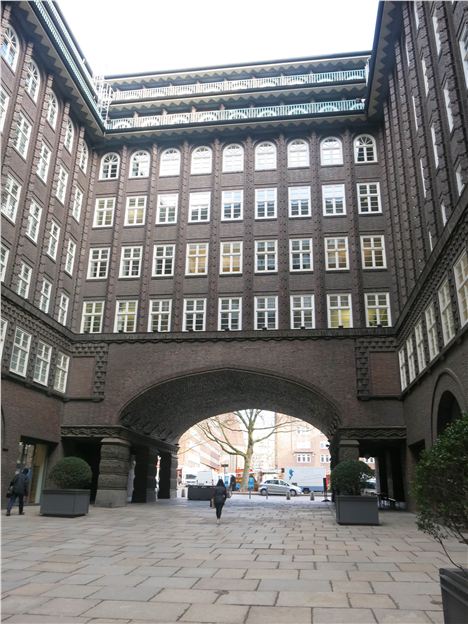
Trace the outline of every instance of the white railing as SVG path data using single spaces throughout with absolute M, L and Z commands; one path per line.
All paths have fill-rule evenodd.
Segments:
M 336 112 L 363 111 L 365 105 L 363 100 L 357 99 L 335 101 L 260 107 L 223 110 L 205 111 L 145 116 L 138 116 L 116 119 L 107 119 L 106 128 L 111 130 L 122 129 L 155 127 L 177 125 L 219 122 L 276 117 L 286 117 L 291 116 L 328 114 Z
M 357 69 L 332 72 L 314 73 L 286 76 L 280 76 L 239 80 L 226 80 L 217 82 L 188 84 L 130 90 L 113 90 L 113 101 L 138 100 L 175 96 L 176 97 L 209 93 L 276 87 L 300 85 L 315 85 L 323 83 L 337 83 L 365 79 L 365 69 Z

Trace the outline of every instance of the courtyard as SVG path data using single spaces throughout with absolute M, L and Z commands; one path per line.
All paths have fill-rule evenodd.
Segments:
M 438 544 L 416 530 L 414 514 L 400 511 L 380 511 L 381 526 L 340 526 L 335 523 L 333 505 L 301 496 L 288 501 L 284 498 L 234 495 L 225 505 L 221 524 L 217 527 L 214 512 L 207 502 L 189 501 L 183 498 L 115 509 L 91 508 L 89 515 L 74 519 L 41 517 L 38 507 L 26 507 L 26 516 L 17 516 L 17 507 L 10 518 L 3 517 L 2 621 L 12 623 L 77 624 L 139 624 L 157 622 L 272 624 L 391 623 L 443 623 L 438 568 L 450 565 Z M 467 564 L 466 549 L 451 541 L 448 546 L 454 559 Z

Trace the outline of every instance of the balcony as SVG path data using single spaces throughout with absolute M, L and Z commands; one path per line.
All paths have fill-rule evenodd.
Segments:
M 107 130 L 147 128 L 219 122 L 242 121 L 252 119 L 293 117 L 309 115 L 326 115 L 339 112 L 356 112 L 363 111 L 365 107 L 364 101 L 360 99 L 334 101 L 247 108 L 169 114 L 165 114 L 146 116 L 138 116 L 115 119 L 109 119 L 105 122 Z
M 132 100 L 145 100 L 157 98 L 177 97 L 242 91 L 278 87 L 289 87 L 302 85 L 306 86 L 347 82 L 354 81 L 361 81 L 366 79 L 366 69 L 347 70 L 332 72 L 302 74 L 298 75 L 255 78 L 240 80 L 226 80 L 217 82 L 188 84 L 130 90 L 113 90 L 112 97 L 113 102 Z

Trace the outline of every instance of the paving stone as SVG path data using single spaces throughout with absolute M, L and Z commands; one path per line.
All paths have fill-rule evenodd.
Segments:
M 204 578 L 213 576 L 217 572 L 217 568 L 197 568 L 183 567 L 174 572 L 174 577 L 183 577 L 200 578 Z
M 34 596 L 41 595 L 56 586 L 56 584 L 48 583 L 50 584 L 42 583 L 43 584 L 35 583 L 28 583 L 10 591 L 8 595 L 25 595 Z
M 370 609 L 318 608 L 313 608 L 313 620 L 314 624 L 352 624 L 350 623 L 367 624 L 374 623 L 377 621 Z M 406 624 L 403 620 L 399 624 Z
M 310 624 L 311 620 L 311 609 L 303 607 L 295 607 L 291 608 L 283 607 L 268 607 L 254 606 L 249 610 L 249 614 L 245 624 Z
M 218 569 L 213 576 L 216 578 L 221 578 L 240 579 L 245 577 L 247 570 L 242 568 L 238 569 Z
M 406 571 L 400 571 L 398 572 L 391 572 L 391 577 L 396 581 L 411 582 L 409 583 L 418 582 L 433 582 L 433 580 L 426 572 Z
M 98 587 L 94 585 L 82 585 L 60 584 L 56 584 L 51 588 L 44 591 L 43 595 L 48 597 L 63 598 L 85 598 L 97 591 Z
M 94 600 L 113 600 L 136 601 L 147 601 L 154 597 L 160 590 L 160 588 L 140 585 L 137 587 L 120 587 L 116 588 L 111 585 L 97 590 L 97 591 L 88 597 Z
M 369 608 L 376 609 L 374 608 L 389 609 L 396 609 L 396 605 L 388 595 L 378 594 L 348 593 L 348 598 L 350 603 L 353 608 Z
M 373 611 L 378 623 L 381 624 L 427 624 L 431 621 L 423 611 L 405 610 L 376 609 L 376 607 Z
M 430 619 L 429 620 L 435 624 L 444 624 L 444 616 L 442 611 L 425 611 L 426 616 Z
M 332 588 L 334 592 L 351 593 L 363 593 L 367 594 L 373 592 L 370 582 L 360 581 L 332 581 Z M 384 593 L 383 591 L 378 593 Z
M 248 607 L 231 605 L 211 605 L 207 606 L 199 605 L 191 605 L 184 615 L 180 619 L 181 622 L 194 622 L 198 624 L 204 623 L 241 624 L 244 622 L 248 611 Z
M 259 585 L 259 581 L 255 579 L 231 579 L 209 578 L 201 579 L 194 584 L 194 589 L 223 590 L 230 591 L 241 590 L 252 591 L 257 589 Z
M 407 594 L 436 594 L 440 591 L 440 587 L 437 583 L 431 582 L 386 582 L 374 581 L 372 585 L 376 593 Z
M 147 622 L 164 622 L 165 624 L 177 621 L 190 605 L 186 604 L 161 603 L 147 602 L 139 602 L 135 601 L 129 602 L 115 601 L 103 601 L 99 604 L 86 612 L 87 618 L 98 618 L 117 619 L 119 624 L 121 619 L 140 620 Z
M 223 593 L 219 598 L 216 604 L 228 604 L 247 605 L 270 606 L 274 606 L 277 596 L 277 592 L 269 591 L 228 591 L 227 593 Z
M 219 597 L 219 592 L 214 590 L 192 589 L 177 589 L 171 588 L 169 589 L 164 589 L 157 594 L 151 601 L 156 602 L 190 603 L 194 604 L 198 603 L 207 604 L 213 604 Z
M 51 598 L 39 605 L 31 607 L 29 607 L 28 611 L 33 614 L 47 614 L 71 616 L 82 616 L 86 610 L 87 611 L 98 603 L 98 600 L 71 598 Z
M 2 599 L 1 606 L 2 616 L 8 614 L 16 615 L 29 612 L 33 608 L 42 604 L 49 599 L 39 596 L 29 596 L 13 595 Z
M 364 570 L 351 570 L 347 572 L 347 573 L 351 581 L 392 581 L 392 577 L 391 577 L 389 572 L 382 571 L 378 570 L 373 571 L 371 570 L 368 571 Z
M 397 605 L 399 609 L 419 610 L 426 611 L 438 611 L 442 610 L 442 600 L 440 595 L 433 596 L 427 595 L 412 595 L 411 593 L 405 594 L 390 594 L 390 596 Z
M 148 578 L 148 576 L 140 576 L 128 574 L 129 575 L 119 575 L 103 576 L 97 577 L 95 581 L 91 585 L 99 587 L 100 586 L 111 586 L 116 588 L 125 587 L 134 587 L 140 584 Z
M 167 578 L 159 577 L 151 577 L 137 585 L 140 587 L 147 587 L 160 589 L 164 588 L 185 589 L 189 589 L 196 583 L 198 579 L 194 578 L 186 577 L 171 577 Z
M 260 581 L 258 589 L 262 591 L 268 590 L 279 591 L 308 592 L 332 592 L 331 582 L 324 580 L 294 580 L 272 579 L 264 579 Z
M 249 569 L 246 571 L 245 578 L 248 579 L 298 579 L 299 573 L 297 570 L 269 569 L 266 570 L 262 569 Z
M 92 582 L 97 580 L 97 579 L 101 578 L 100 575 L 94 574 L 89 574 L 85 575 L 81 574 L 73 574 L 68 576 L 62 577 L 60 581 L 61 584 L 70 584 L 77 585 L 81 584 L 85 585 Z
M 144 566 L 136 567 L 133 571 L 135 575 L 140 577 L 159 576 L 164 577 L 171 576 L 177 572 L 181 568 L 176 566 L 168 567 L 160 567 L 156 566 Z M 112 573 L 109 574 L 112 575 Z
M 348 599 L 346 593 L 330 592 L 321 592 L 311 588 L 309 591 L 280 591 L 277 602 L 276 604 L 280 606 L 295 606 L 320 607 L 348 607 L 349 605 Z
M 2 621 L 7 621 L 10 624 L 86 624 L 90 621 L 88 618 L 59 615 L 22 614 L 10 617 L 6 620 L 2 617 Z M 124 620 L 119 620 L 118 624 L 124 624 Z M 96 624 L 94 620 L 92 624 Z M 117 624 L 114 620 L 113 624 Z

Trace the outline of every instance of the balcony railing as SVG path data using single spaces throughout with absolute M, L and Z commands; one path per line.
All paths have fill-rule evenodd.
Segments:
M 178 85 L 130 90 L 113 90 L 112 101 L 139 100 L 166 97 L 176 97 L 214 93 L 276 87 L 285 87 L 299 85 L 315 85 L 329 83 L 339 83 L 357 80 L 366 80 L 366 69 L 359 69 L 320 73 L 314 73 L 286 76 L 280 76 L 239 80 L 227 80 L 215 82 Z
M 165 126 L 232 121 L 239 121 L 254 119 L 308 115 L 326 115 L 331 113 L 340 112 L 363 111 L 365 105 L 363 100 L 358 99 L 335 101 L 260 107 L 207 111 L 129 117 L 116 119 L 107 119 L 106 128 L 112 130 L 121 129 L 159 127 Z

